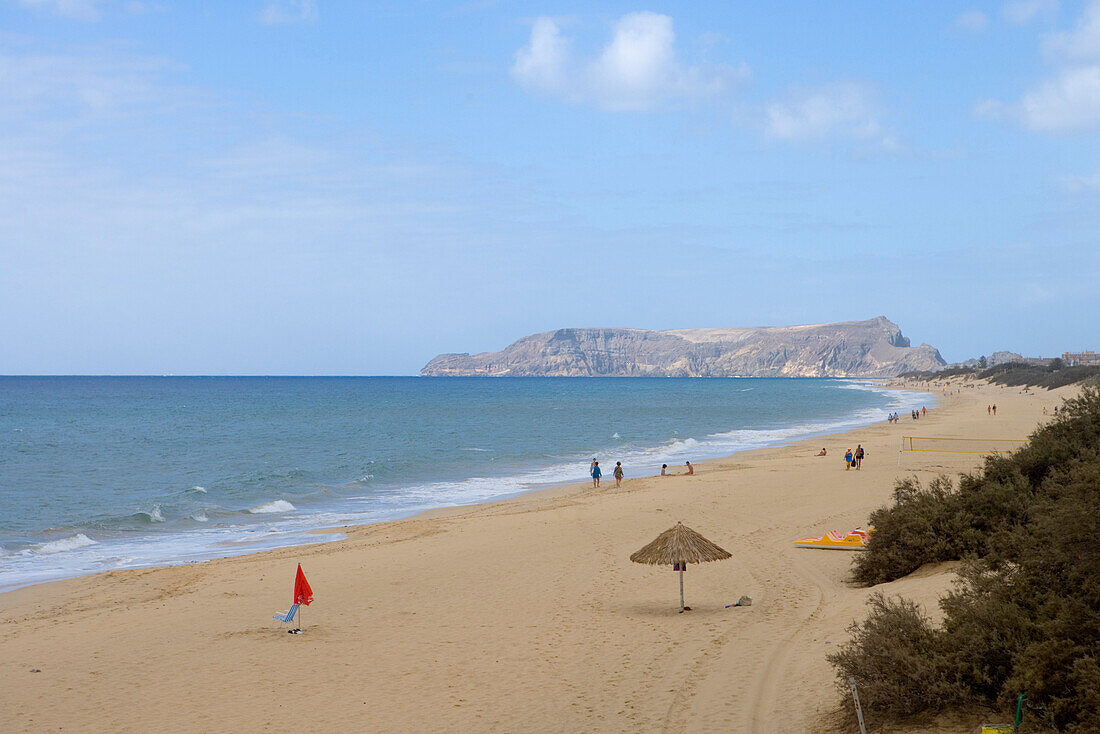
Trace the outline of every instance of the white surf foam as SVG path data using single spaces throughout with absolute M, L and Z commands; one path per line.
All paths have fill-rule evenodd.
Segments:
M 38 555 L 51 554 L 74 550 L 96 544 L 96 541 L 92 540 L 82 533 L 78 533 L 69 537 L 32 546 L 31 550 Z
M 253 514 L 268 514 L 290 512 L 297 509 L 294 505 L 287 501 L 283 500 L 277 500 L 271 502 L 256 506 L 249 509 L 249 512 Z

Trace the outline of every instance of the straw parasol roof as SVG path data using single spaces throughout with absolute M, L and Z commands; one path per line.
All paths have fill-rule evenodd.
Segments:
M 630 556 L 630 560 L 637 563 L 660 565 L 670 565 L 676 563 L 697 563 L 722 560 L 730 558 L 731 554 L 678 521 L 677 525 L 662 533 L 653 541 Z

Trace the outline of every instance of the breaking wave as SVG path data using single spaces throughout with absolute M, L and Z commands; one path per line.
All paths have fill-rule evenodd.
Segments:
M 78 533 L 69 537 L 36 545 L 30 549 L 37 554 L 51 554 L 74 550 L 96 544 L 96 541 L 92 540 L 82 533 Z
M 283 500 L 278 500 L 256 506 L 249 509 L 249 513 L 256 514 L 268 514 L 290 512 L 297 509 L 294 505 L 287 501 Z

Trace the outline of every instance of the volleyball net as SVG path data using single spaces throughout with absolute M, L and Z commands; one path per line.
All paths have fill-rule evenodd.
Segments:
M 1005 439 L 965 437 L 946 437 L 902 436 L 899 450 L 898 465 L 900 469 L 902 455 L 909 452 L 920 453 L 941 453 L 986 455 L 993 454 L 1010 453 L 1027 443 L 1027 439 Z

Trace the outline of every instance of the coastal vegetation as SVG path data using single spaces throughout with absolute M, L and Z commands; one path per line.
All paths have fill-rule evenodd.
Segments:
M 932 381 L 959 377 L 980 380 L 986 380 L 995 384 L 1010 386 L 1032 386 L 1053 389 L 1079 383 L 1100 383 L 1100 367 L 1092 366 L 1066 366 L 1061 359 L 1053 359 L 1049 365 L 1038 365 L 1021 362 L 1014 362 L 999 364 L 988 368 L 981 366 L 965 366 L 951 367 L 938 371 L 910 372 L 900 376 L 905 378 Z
M 944 476 L 924 486 L 911 479 L 898 482 L 894 505 L 874 511 L 869 519 L 876 529 L 865 552 L 855 560 L 852 578 L 863 586 L 898 579 L 926 563 L 963 560 L 956 589 L 940 601 L 944 622 L 935 626 L 915 602 L 876 594 L 871 598 L 869 617 L 851 627 L 852 639 L 829 658 L 846 690 L 848 677 L 855 677 L 866 712 L 892 718 L 978 705 L 1009 711 L 1020 693 L 1027 696 L 1030 718 L 1057 730 L 1077 734 L 1100 731 L 1100 387 L 1085 387 L 1078 397 L 1068 400 L 1057 418 L 1033 433 L 1028 444 L 1009 456 L 987 458 L 982 469 L 955 482 Z

